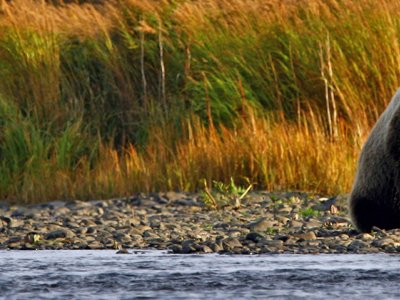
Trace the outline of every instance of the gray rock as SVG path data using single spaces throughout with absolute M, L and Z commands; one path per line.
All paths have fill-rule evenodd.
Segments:
M 60 206 L 53 210 L 53 215 L 56 216 L 66 216 L 70 214 L 71 214 L 71 210 L 67 207 L 63 206 Z
M 217 253 L 222 251 L 223 249 L 223 248 L 222 244 L 213 242 L 212 241 L 209 245 L 210 249 L 214 252 L 218 252 Z
M 292 212 L 292 208 L 288 205 L 284 204 L 286 205 L 284 205 L 278 209 L 279 214 L 287 215 Z
M 59 238 L 71 238 L 75 236 L 75 235 L 71 230 L 65 229 L 58 229 L 60 230 L 55 230 L 50 232 L 45 235 L 45 240 L 51 240 Z
M 149 230 L 147 230 L 143 233 L 143 237 L 146 238 L 150 238 L 154 239 L 155 238 L 159 238 L 159 235 L 156 234 Z
M 54 201 L 47 203 L 47 206 L 51 208 L 52 209 L 61 208 L 59 207 L 63 207 L 67 204 L 63 201 Z
M 364 241 L 370 241 L 374 239 L 374 237 L 370 234 L 367 233 L 363 233 L 358 235 L 357 234 L 356 239 L 360 239 Z
M 91 219 L 87 218 L 83 219 L 82 219 L 80 223 L 81 226 L 85 226 L 87 227 L 92 226 L 94 227 L 98 225 Z
M 130 217 L 129 220 L 128 219 L 130 225 L 136 227 L 141 225 L 141 219 L 138 217 Z
M 16 228 L 22 227 L 24 225 L 24 221 L 22 220 L 17 219 L 13 218 L 9 224 L 9 228 L 15 229 Z
M 226 231 L 226 234 L 231 237 L 240 237 L 242 234 L 242 230 L 236 229 L 230 229 Z M 205 239 L 207 236 L 206 234 Z
M 92 226 L 87 228 L 87 233 L 90 234 L 96 234 L 97 232 L 97 231 L 96 227 Z
M 4 227 L 10 227 L 10 225 L 12 222 L 13 221 L 12 218 L 5 216 L 0 216 L 0 225 Z
M 259 241 L 265 237 L 261 234 L 257 232 L 251 232 L 246 235 L 246 240 L 249 240 L 257 243 Z
M 186 206 L 199 206 L 201 207 L 205 205 L 201 202 L 198 202 L 194 200 L 190 199 L 183 199 L 181 200 L 176 200 L 175 203 L 179 205 Z
M 238 248 L 242 247 L 242 243 L 236 238 L 230 237 L 223 239 L 222 243 L 224 250 L 229 251 L 235 249 L 233 248 Z
M 206 245 L 202 245 L 201 248 L 202 246 L 202 252 L 207 253 L 213 253 L 213 251 L 210 247 Z
M 277 216 L 276 218 L 278 222 L 284 225 L 285 225 L 291 220 L 287 217 L 281 216 Z
M 135 242 L 139 243 L 143 242 L 143 238 L 142 236 L 137 234 L 132 234 L 134 235 L 130 235 L 131 240 Z
M 253 222 L 249 223 L 247 227 L 252 231 L 259 232 L 263 232 L 274 226 L 278 222 L 269 220 L 268 219 L 264 217 L 265 218 L 261 218 Z
M 309 232 L 300 233 L 295 236 L 299 239 L 308 240 L 315 240 L 316 238 L 316 236 L 314 232 L 312 231 L 307 231 Z
M 18 208 L 13 211 L 12 210 L 11 217 L 14 218 L 23 217 L 26 213 L 26 209 L 22 207 Z
M 88 229 L 89 228 L 83 227 L 81 228 L 76 229 L 76 230 L 75 232 L 80 235 L 85 235 L 87 233 Z
M 295 220 L 290 220 L 288 223 L 289 226 L 292 227 L 296 227 L 300 228 L 303 227 L 303 222 Z
M 182 246 L 175 244 L 174 244 L 169 248 L 171 249 L 173 253 L 182 253 Z
M 189 254 L 187 253 L 192 253 L 196 252 L 198 247 L 196 245 L 194 240 L 185 240 L 182 244 L 182 253 Z
M 22 245 L 20 249 L 23 250 L 36 250 L 37 246 L 33 244 L 27 243 L 26 243 Z
M 88 243 L 87 248 L 92 249 L 102 249 L 103 247 L 103 246 L 100 242 L 96 241 L 92 241 Z
M 150 222 L 150 227 L 154 229 L 166 230 L 165 229 L 165 224 L 163 223 L 159 220 L 154 220 Z
M 388 237 L 383 238 L 378 240 L 374 240 L 372 243 L 372 246 L 379 247 L 379 248 L 391 246 L 398 247 L 400 247 L 400 243 L 398 242 L 396 242 L 392 239 Z
M 14 236 L 10 237 L 7 241 L 8 244 L 15 243 L 19 243 L 23 241 L 24 241 L 24 237 L 20 236 Z
M 369 246 L 369 244 L 363 241 L 359 240 L 353 240 L 347 247 L 348 250 L 350 251 L 354 251 L 362 249 L 370 247 Z
M 169 201 L 174 201 L 186 199 L 188 197 L 183 193 L 176 192 L 170 191 L 164 194 L 164 198 L 165 198 Z
M 269 240 L 264 238 L 258 242 L 258 246 L 266 246 L 270 248 L 271 249 L 283 249 L 284 242 L 281 240 Z

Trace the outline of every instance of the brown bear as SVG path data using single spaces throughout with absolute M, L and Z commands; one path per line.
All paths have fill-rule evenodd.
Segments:
M 400 228 L 400 116 L 400 88 L 394 96 L 389 104 L 376 123 L 362 149 L 358 163 L 358 168 L 355 180 L 349 200 L 349 204 L 350 212 L 353 223 L 358 230 L 362 232 L 370 232 L 373 226 L 383 229 L 387 229 Z

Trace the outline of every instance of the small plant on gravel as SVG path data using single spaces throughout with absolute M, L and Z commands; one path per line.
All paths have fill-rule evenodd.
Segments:
M 310 217 L 318 216 L 319 215 L 319 211 L 315 210 L 314 209 L 309 207 L 310 208 L 306 208 L 300 211 L 300 214 L 303 218 Z
M 213 181 L 213 188 L 209 189 L 208 185 L 206 180 L 204 178 L 204 189 L 201 193 L 202 198 L 207 207 L 214 209 L 219 209 L 225 207 L 230 206 L 236 209 L 240 208 L 242 199 L 244 198 L 253 187 L 254 183 L 250 183 L 249 179 L 245 178 L 248 184 L 247 188 L 242 187 L 235 184 L 234 179 L 231 177 L 229 184 L 217 181 Z
M 204 230 L 211 230 L 213 228 L 213 224 L 205 224 L 203 227 Z
M 279 233 L 279 229 L 278 228 L 270 227 L 268 228 L 263 232 L 268 235 L 273 235 Z

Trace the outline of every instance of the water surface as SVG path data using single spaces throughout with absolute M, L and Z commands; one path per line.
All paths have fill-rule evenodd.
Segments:
M 164 251 L 138 251 L 128 255 L 118 255 L 113 251 L 103 250 L 59 251 L 0 251 L 0 298 L 5 299 L 193 299 L 263 299 L 267 298 L 284 299 L 364 299 L 389 299 L 400 298 L 400 256 L 384 254 L 354 255 L 262 255 L 247 256 L 210 254 L 206 255 L 181 255 L 169 254 Z

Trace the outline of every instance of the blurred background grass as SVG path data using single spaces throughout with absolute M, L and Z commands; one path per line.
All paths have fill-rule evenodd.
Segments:
M 182 190 L 194 191 L 202 184 L 201 179 L 229 182 L 232 176 L 238 184 L 248 177 L 258 189 L 311 191 L 331 194 L 348 192 L 351 187 L 360 148 L 371 127 L 400 84 L 400 1 L 350 0 L 204 0 L 168 0 L 70 1 L 0 0 L 0 199 L 22 202 L 34 202 L 55 199 L 88 199 L 128 195 L 140 191 Z

